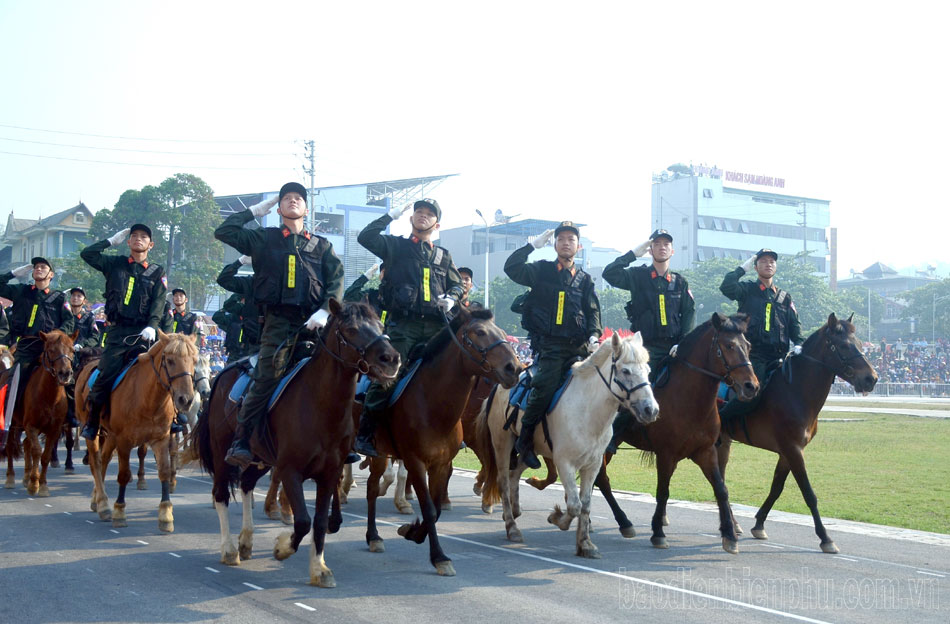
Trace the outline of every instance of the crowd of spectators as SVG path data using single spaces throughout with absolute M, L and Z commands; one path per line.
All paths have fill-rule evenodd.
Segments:
M 883 340 L 878 344 L 864 343 L 865 353 L 877 372 L 881 383 L 914 383 L 929 384 L 933 383 L 950 384 L 950 342 L 942 339 L 930 344 L 925 340 L 908 342 L 898 339 L 895 343 Z

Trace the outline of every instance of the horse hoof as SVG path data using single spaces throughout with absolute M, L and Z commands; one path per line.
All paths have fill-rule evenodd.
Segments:
M 492 514 L 493 512 L 493 505 L 487 504 L 482 504 L 481 507 L 482 512 L 486 514 Z
M 280 519 L 284 525 L 293 525 L 293 516 L 289 513 L 285 513 L 281 512 Z
M 751 531 L 752 536 L 756 539 L 763 540 L 768 540 L 767 532 L 763 529 L 757 529 L 753 528 Z
M 407 515 L 411 515 L 414 513 L 411 505 L 407 503 L 403 505 L 395 505 L 397 510 L 400 514 Z
M 174 526 L 173 509 L 171 501 L 162 501 L 160 503 L 158 517 L 159 525 L 159 529 L 161 532 L 170 533 L 174 532 Z
M 542 490 L 546 487 L 543 485 L 543 481 L 536 477 L 533 477 L 526 479 L 526 483 L 531 486 L 539 490 Z
M 634 526 L 625 527 L 620 529 L 620 532 L 623 538 L 633 538 L 636 536 L 636 532 Z
M 473 486 L 473 493 L 477 496 L 481 496 L 482 492 L 482 490 L 481 486 L 477 483 L 476 482 Z
M 833 541 L 829 541 L 821 544 L 821 548 L 822 552 L 830 554 L 836 554 L 840 552 L 838 548 Z
M 238 566 L 240 563 L 240 559 L 238 554 L 236 551 L 230 550 L 222 553 L 220 561 L 222 564 L 230 566 Z
M 744 532 L 738 522 L 734 522 L 734 527 L 736 535 L 742 535 Z
M 50 495 L 50 491 L 47 485 L 46 486 L 45 484 L 40 486 L 37 492 L 37 496 L 40 497 L 49 497 Z
M 452 509 L 452 503 L 449 501 L 447 501 L 441 505 L 441 511 L 451 511 Z
M 238 554 L 241 560 L 250 560 L 252 557 L 252 544 L 239 544 L 239 549 Z
M 585 558 L 592 559 L 601 559 L 602 556 L 597 548 L 595 547 L 584 548 L 578 547 L 575 555 Z
M 385 552 L 384 540 L 380 539 L 371 540 L 368 545 L 370 552 L 375 553 L 381 553 Z
M 722 538 L 722 546 L 725 551 L 730 554 L 737 555 L 739 551 L 738 546 L 738 542 L 727 538 Z
M 290 557 L 295 552 L 291 544 L 292 533 L 288 532 L 282 534 L 276 538 L 273 553 L 275 560 L 282 561 Z
M 15 480 L 11 478 L 8 478 L 5 483 L 4 485 L 4 489 L 14 489 L 15 487 Z
M 56 460 L 51 460 L 49 465 L 51 466 L 49 467 L 58 468 L 60 465 L 60 463 L 58 459 Z
M 282 519 L 280 511 L 276 508 L 273 507 L 269 509 L 265 508 L 265 514 L 269 519 L 277 521 L 281 521 Z
M 37 494 L 38 488 L 39 487 L 36 487 L 31 484 L 23 484 L 26 486 L 27 492 L 30 496 L 34 496 Z
M 74 467 L 71 466 L 67 466 L 64 471 L 65 474 L 73 474 L 76 472 L 75 471 Z
M 411 528 L 411 524 L 405 524 L 400 526 L 397 530 L 397 534 L 402 537 L 406 537 L 409 532 Z
M 107 505 L 103 505 L 103 509 L 98 512 L 101 521 L 107 522 L 112 520 L 112 512 L 108 509 Z
M 143 479 L 137 482 L 137 490 L 147 490 L 148 488 L 147 481 Z
M 310 581 L 310 585 L 325 588 L 335 588 L 336 585 L 334 577 L 331 571 L 328 570 L 318 575 L 311 575 Z
M 514 543 L 524 543 L 524 540 L 522 532 L 516 526 L 507 532 L 507 536 L 508 540 Z
M 651 537 L 651 543 L 654 548 L 663 549 L 668 549 L 669 547 L 665 537 Z
M 112 519 L 112 528 L 123 528 L 128 526 L 127 520 L 124 516 L 120 516 L 117 514 L 115 514 Z
M 669 526 L 669 520 L 667 515 L 664 515 L 661 520 L 662 526 Z
M 455 576 L 456 574 L 455 570 L 450 560 L 446 560 L 434 564 L 437 572 L 441 576 Z
M 405 500 L 412 500 L 415 498 L 413 492 L 407 489 L 405 498 L 407 499 Z

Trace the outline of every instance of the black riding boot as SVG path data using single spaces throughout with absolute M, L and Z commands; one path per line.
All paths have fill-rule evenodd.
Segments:
M 376 426 L 376 420 L 375 415 L 364 407 L 364 409 L 361 414 L 356 440 L 354 446 L 355 451 L 369 457 L 377 457 L 378 453 L 375 448 L 373 442 L 373 436 Z
M 101 412 L 104 404 L 92 403 L 90 409 L 89 417 L 80 434 L 82 437 L 88 440 L 95 440 L 99 433 Z
M 69 427 L 79 427 L 79 422 L 75 415 L 75 399 L 74 395 L 75 389 L 75 384 L 71 384 L 65 387 L 67 402 L 67 411 L 66 422 Z
M 625 408 L 621 407 L 618 411 L 615 417 L 612 428 L 613 433 L 612 437 L 605 450 L 605 453 L 616 454 L 619 446 L 622 441 L 623 434 L 633 421 L 633 414 Z
M 249 445 L 249 440 L 252 428 L 244 424 L 239 422 L 236 427 L 235 436 L 234 440 L 226 455 L 225 460 L 229 465 L 245 468 L 250 464 L 253 459 L 253 455 L 250 450 Z
M 537 423 L 526 423 L 522 422 L 520 433 L 515 445 L 515 450 L 519 455 L 523 463 L 532 469 L 541 469 L 541 464 L 533 448 L 534 433 Z

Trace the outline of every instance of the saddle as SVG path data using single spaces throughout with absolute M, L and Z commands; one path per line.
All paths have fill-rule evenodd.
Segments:
M 517 422 L 519 413 L 526 409 L 531 387 L 531 381 L 538 369 L 538 365 L 534 365 L 522 372 L 516 385 L 510 392 L 508 404 L 506 408 L 506 419 L 503 429 L 508 430 L 514 435 L 513 425 Z M 554 410 L 572 379 L 573 368 L 569 367 L 561 383 L 555 392 L 541 419 L 542 428 L 547 445 L 553 449 L 553 444 L 550 436 L 547 415 Z
M 735 394 L 725 383 L 721 381 L 717 395 L 717 401 L 722 428 L 732 435 L 736 430 L 737 426 L 741 426 L 746 439 L 752 441 L 747 428 L 746 418 L 759 404 L 766 388 L 776 373 L 780 371 L 788 378 L 787 357 L 769 362 L 764 373 L 764 378 L 760 380 L 760 389 L 758 393 L 752 400 L 745 402 L 736 399 Z
M 257 362 L 257 354 L 238 361 L 228 366 L 225 370 L 241 367 L 242 373 L 232 386 L 227 399 L 234 409 L 238 408 L 243 401 L 252 382 L 251 374 Z M 306 357 L 296 362 L 291 370 L 282 376 L 280 381 L 268 401 L 267 412 L 272 409 L 290 382 L 309 361 L 311 357 Z

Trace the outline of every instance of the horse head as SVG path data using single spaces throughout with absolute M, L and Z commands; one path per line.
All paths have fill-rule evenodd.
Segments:
M 478 365 L 481 369 L 475 373 L 487 377 L 508 389 L 512 388 L 517 382 L 523 367 L 513 348 L 507 339 L 507 334 L 494 323 L 492 311 L 486 309 L 470 310 L 461 306 L 457 315 L 450 324 L 450 331 L 454 332 L 467 361 Z
M 391 382 L 397 374 L 400 364 L 400 355 L 392 346 L 382 324 L 372 307 L 366 302 L 347 302 L 342 304 L 331 297 L 329 304 L 331 317 L 324 335 L 329 348 L 336 341 L 336 353 L 329 351 L 332 355 L 353 366 L 374 381 L 382 383 Z M 357 360 L 352 362 L 355 353 Z
M 744 334 L 748 328 L 749 316 L 741 313 L 728 317 L 715 311 L 709 321 L 712 332 L 710 347 L 707 357 L 707 365 L 733 389 L 740 401 L 751 401 L 758 392 L 760 386 L 749 359 L 750 344 Z
M 863 353 L 860 342 L 855 333 L 855 327 L 852 322 L 853 314 L 846 320 L 839 319 L 831 312 L 826 323 L 819 332 L 825 339 L 821 342 L 820 353 L 816 358 L 837 375 L 849 383 L 858 391 L 866 395 L 873 389 L 878 380 L 878 375 Z
M 194 383 L 194 388 L 202 401 L 206 400 L 210 397 L 211 389 L 211 384 L 210 355 L 206 353 L 200 354 L 195 368 Z
M 58 329 L 48 333 L 40 331 L 39 336 L 44 341 L 44 348 L 41 360 L 43 367 L 52 375 L 59 385 L 65 386 L 71 382 L 73 377 L 72 363 L 74 354 L 73 345 L 79 333 L 77 329 L 71 337 Z
M 659 406 L 655 399 L 649 379 L 650 370 L 649 363 L 649 354 L 644 347 L 641 334 L 637 332 L 631 336 L 621 339 L 617 333 L 613 333 L 609 341 L 605 340 L 588 360 L 599 370 L 610 361 L 610 373 L 605 377 L 601 372 L 601 377 L 607 381 L 608 390 L 620 400 L 622 405 L 634 415 L 639 423 L 650 424 L 659 417 Z
M 177 333 L 167 335 L 159 329 L 157 341 L 141 358 L 150 358 L 152 367 L 159 381 L 171 396 L 175 409 L 180 412 L 186 412 L 194 399 L 194 379 L 198 358 L 196 343 L 197 336 Z

